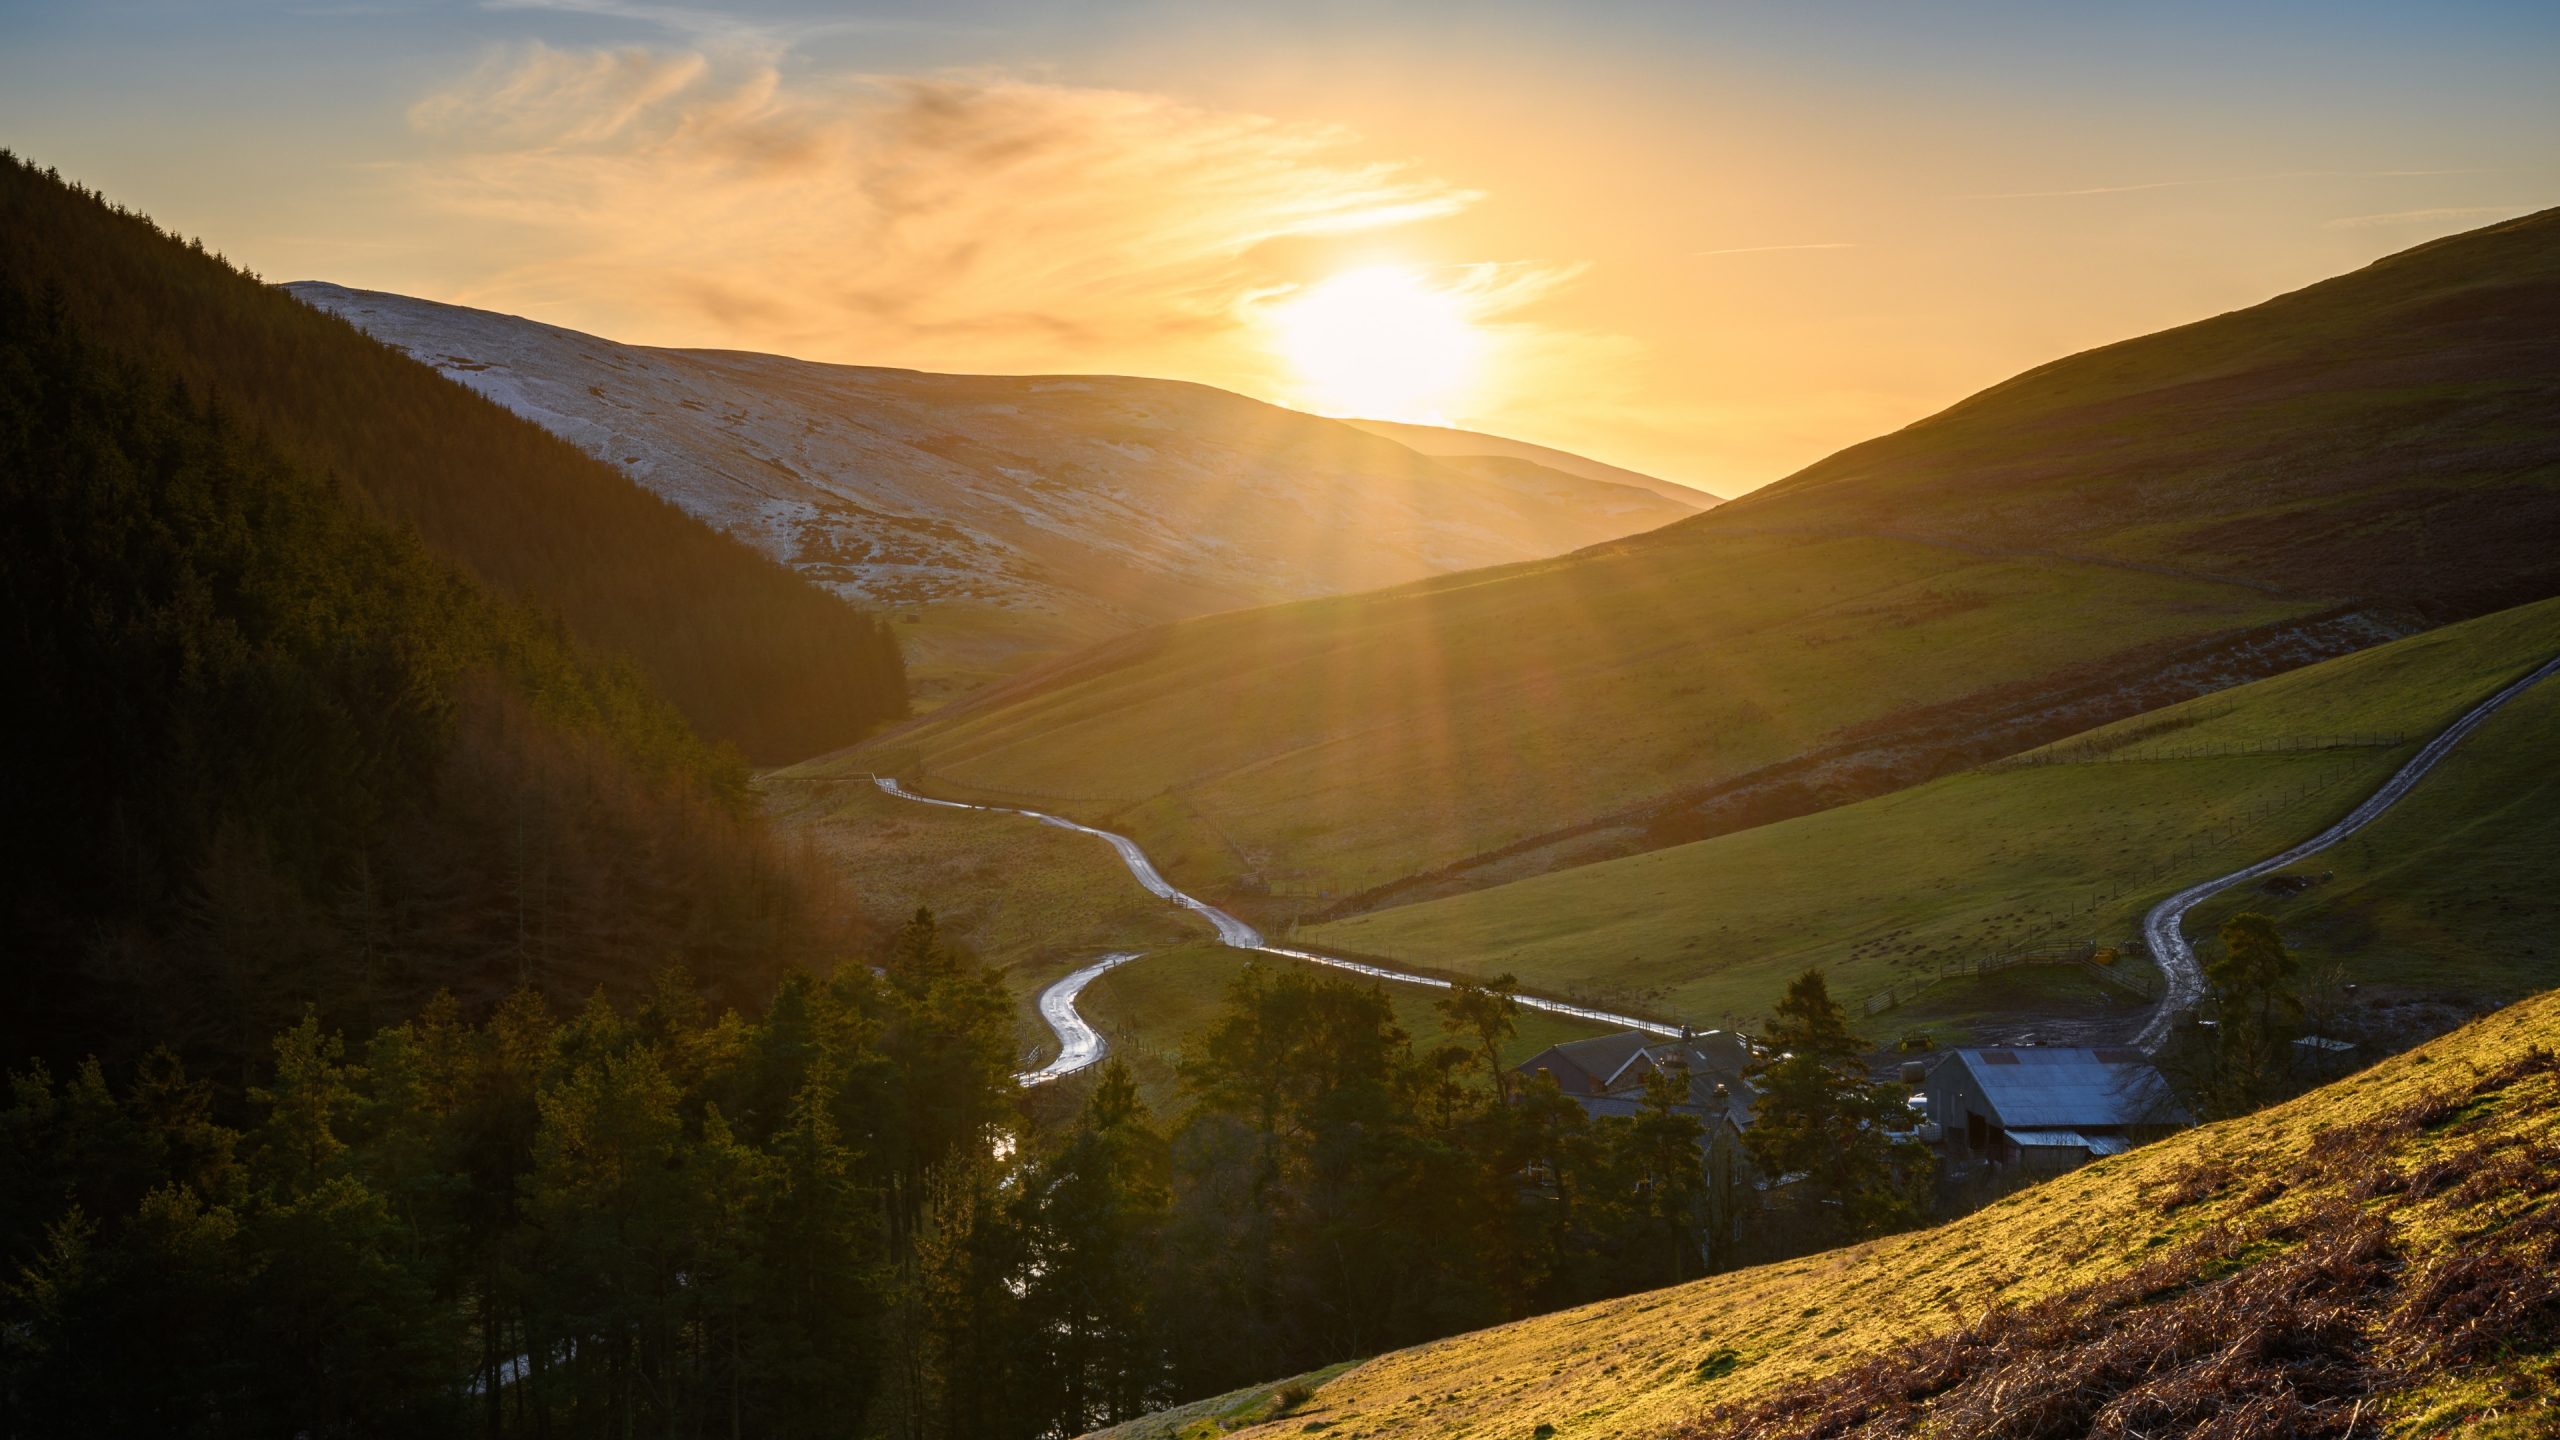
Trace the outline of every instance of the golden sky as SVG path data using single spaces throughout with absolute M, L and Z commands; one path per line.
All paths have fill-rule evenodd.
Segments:
M 2246 304 L 2420 241 L 2560 200 L 2550 21 L 2528 6 L 2448 7 L 2424 44 L 2361 7 L 2164 10 L 2131 30 L 2027 7 L 1691 6 L 999 6 L 687 10 L 606 0 L 510 0 L 510 4 L 239 6 L 229 50 L 186 32 L 205 12 L 162 9 L 162 57 L 129 12 L 114 33 L 18 14 L 0 73 L 0 137 L 280 279 L 324 279 L 497 309 L 640 343 L 770 350 L 824 360 L 968 371 L 1108 371 L 1193 379 L 1324 412 L 1441 420 L 1561 446 L 1735 494 L 2056 355 Z

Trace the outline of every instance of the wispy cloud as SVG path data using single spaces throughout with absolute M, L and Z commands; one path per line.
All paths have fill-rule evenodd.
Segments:
M 2494 172 L 2478 169 L 2387 169 L 2383 170 L 2302 170 L 2233 176 L 2195 178 L 2056 189 L 1965 194 L 1954 198 L 1965 200 L 2001 200 L 2080 197 L 2313 178 L 2395 178 L 2476 175 Z
M 1711 249 L 1689 252 L 1695 257 L 1704 257 L 1801 251 L 1830 251 L 1860 248 L 1856 242 L 1818 242 L 1810 243 L 1766 245 Z
M 2323 222 L 2323 229 L 2364 229 L 2409 224 L 2428 224 L 2467 220 L 2511 217 L 2525 213 L 2534 207 L 2524 204 L 2424 208 L 2337 218 Z
M 1198 107 L 1158 94 L 1035 83 L 999 74 L 823 76 L 716 49 L 564 50 L 536 44 L 494 52 L 473 72 L 411 107 L 411 123 L 440 153 L 407 172 L 415 194 L 446 217 L 531 232 L 507 268 L 477 277 L 457 300 L 624 328 L 625 334 L 962 368 L 1110 365 L 1233 339 L 1310 277 L 1287 266 L 1316 239 L 1396 230 L 1463 211 L 1480 196 L 1398 159 L 1364 158 L 1349 131 Z M 1499 323 L 1573 275 L 1570 265 L 1496 264 L 1449 268 L 1443 278 L 1480 321 Z

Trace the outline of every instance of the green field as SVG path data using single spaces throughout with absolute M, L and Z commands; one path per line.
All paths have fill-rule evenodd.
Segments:
M 2485 695 L 2560 650 L 2560 600 L 2503 612 L 2138 717 L 2056 745 L 2044 753 L 2087 762 L 1989 768 L 1792 821 L 1310 928 L 1301 937 L 1315 945 L 1454 972 L 1514 971 L 1532 988 L 1628 1005 L 1703 1024 L 1750 1023 L 1803 966 L 1821 964 L 1851 1004 L 1958 962 L 2081 937 L 2111 944 L 2135 935 L 2142 911 L 2171 890 L 2286 848 L 2342 815 L 2432 733 Z M 2409 800 L 2311 870 L 2337 869 L 2340 879 L 2287 903 L 2250 892 L 2190 921 L 2198 934 L 2244 903 L 2283 915 L 2309 957 L 2344 962 L 2357 977 L 2436 986 L 2487 1000 L 2506 1000 L 2554 977 L 2560 901 L 2548 884 L 2560 835 L 2550 744 L 2560 725 L 2560 692 L 2533 694 L 2483 728 Z M 1879 1035 L 1930 1021 L 1961 1032 L 1968 1009 L 1934 995 L 1868 1022 Z M 2329 739 L 2350 743 L 2295 752 L 2278 746 Z M 1986 1003 L 2008 988 L 1985 981 Z
M 803 768 L 825 774 L 875 766 L 955 796 L 1023 796 L 1132 833 L 1173 877 L 1211 891 L 1248 873 L 1280 893 L 1352 892 L 1791 758 L 1854 729 L 2144 650 L 2284 621 L 2320 607 L 2245 588 L 2051 560 L 2002 560 L 1889 539 L 1812 539 L 1744 535 L 1581 556 L 1359 596 L 1204 618 L 1094 653 L 1023 687 L 1016 703 L 963 702 L 852 757 Z
M 2516 1322 L 2449 1354 L 2426 1344 L 2480 1311 L 2429 1305 L 2473 1265 L 2501 1275 L 2541 1275 L 2556 1204 L 2546 1158 L 2560 1133 L 2560 1083 L 2546 1047 L 2560 1024 L 2560 996 L 2545 995 L 2281 1106 L 2179 1135 L 2058 1177 L 1936 1228 L 1482 1330 L 1302 1378 L 1287 1407 L 1269 1402 L 1278 1382 L 1100 1432 L 1111 1440 L 1275 1439 L 1312 1433 L 1422 1440 L 1660 1440 L 1710 1410 L 1842 1376 L 1873 1356 L 1906 1354 L 1922 1368 L 1990 1311 L 2051 1299 L 2130 1348 L 2219 1325 L 2235 1333 L 2209 1342 L 2160 1345 L 2152 1363 L 2103 1371 L 2054 1366 L 2039 1347 L 1978 1345 L 1962 1364 L 1940 1361 L 1937 1383 L 1874 1386 L 1883 1424 L 1854 1433 L 2084 1433 L 2078 1423 L 2031 1431 L 1895 1422 L 1893 1404 L 1935 1404 L 2013 1385 L 2016 1413 L 2064 1417 L 2154 1377 L 2158 1399 L 2151 1434 L 2189 1434 L 2232 1399 L 2238 1373 L 2253 1358 L 2328 1342 L 2376 1363 L 2362 1416 L 2379 1434 L 2520 1437 L 2553 1433 L 2554 1332 L 2545 1324 Z M 2368 1286 L 2323 1283 L 2323 1267 L 2344 1226 L 2384 1261 Z M 2325 1331 L 2307 1332 L 2286 1277 L 2305 1281 Z M 2193 1302 L 2182 1333 L 2162 1311 Z M 1255 1421 L 1226 1432 L 1216 1416 Z
M 2515 999 L 2560 984 L 2560 783 L 2560 680 L 2552 680 L 2512 702 L 2484 724 L 2403 801 L 2353 838 L 2296 868 L 2302 873 L 2335 878 L 2286 898 L 2246 889 L 2220 895 L 2190 915 L 2190 935 L 2208 935 L 2228 916 L 2246 908 L 2275 916 L 2295 950 L 2314 966 L 2337 964 L 2348 979 L 2391 996 L 2441 997 L 2458 1010 Z
M 1022 796 L 1129 831 L 1191 889 L 1311 897 L 1318 908 L 1421 876 L 1445 891 L 1660 845 L 1719 787 L 1742 787 L 1741 818 L 1697 835 L 1884 793 L 1998 754 L 2449 617 L 2476 615 L 2560 591 L 2560 270 L 2560 211 L 2442 241 L 2249 309 L 2054 362 L 1700 516 L 1575 555 L 1328 600 L 1208 617 L 1087 649 L 877 738 L 857 762 L 961 793 Z
M 1294 963 L 1250 956 L 1207 940 L 1205 922 L 1144 892 L 1108 847 L 1094 839 L 1011 816 L 931 807 L 887 796 L 870 785 L 767 779 L 768 810 L 865 882 L 863 901 L 876 916 L 895 919 L 930 906 L 946 933 L 1002 972 L 1017 1001 L 1025 1063 L 1054 1055 L 1054 1038 L 1036 1014 L 1036 997 L 1049 983 L 1105 952 L 1138 949 L 1149 953 L 1099 978 L 1085 990 L 1079 1009 L 1137 1069 L 1151 1104 L 1171 1100 L 1174 1064 L 1184 1043 L 1213 1020 L 1235 975 L 1248 963 Z M 1601 1032 L 1581 1022 L 1524 1010 L 1513 1061 L 1561 1040 Z M 1436 1041 L 1441 1033 L 1429 988 L 1386 985 L 1401 1022 L 1416 1037 Z

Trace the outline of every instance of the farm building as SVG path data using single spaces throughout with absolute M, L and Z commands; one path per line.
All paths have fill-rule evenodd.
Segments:
M 1742 1079 L 1754 1056 L 1748 1042 L 1733 1032 L 1717 1029 L 1672 1039 L 1631 1029 L 1614 1035 L 1563 1043 L 1547 1048 L 1515 1068 L 1524 1079 L 1546 1074 L 1567 1096 L 1641 1095 L 1646 1077 L 1662 1066 L 1678 1064 L 1686 1067 L 1695 1093 L 1702 1099 L 1720 1082 L 1739 1093 Z
M 1953 1169 L 1982 1163 L 2039 1172 L 2065 1170 L 2185 1125 L 2189 1119 L 2160 1073 L 2139 1051 L 2127 1048 L 2018 1047 L 1956 1050 L 1927 1072 L 1925 1088 L 1930 1119 L 1939 1129 L 1939 1146 Z
M 1747 1073 L 1756 1056 L 1748 1040 L 1727 1030 L 1685 1033 L 1678 1040 L 1633 1030 L 1554 1046 L 1518 1065 L 1514 1072 L 1529 1084 L 1553 1083 L 1592 1120 L 1633 1118 L 1642 1112 L 1649 1077 L 1667 1071 L 1686 1075 L 1686 1094 L 1673 1110 L 1699 1121 L 1698 1151 L 1708 1187 L 1705 1217 L 1694 1238 L 1701 1263 L 1724 1264 L 1740 1242 L 1745 1212 L 1761 1208 L 1774 1184 L 1760 1174 L 1741 1138 L 1753 1122 L 1759 1090 Z

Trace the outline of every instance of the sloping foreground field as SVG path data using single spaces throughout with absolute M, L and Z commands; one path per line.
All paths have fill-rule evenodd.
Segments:
M 2291 846 L 2345 813 L 2443 724 L 2560 650 L 2560 601 L 2546 601 L 2441 629 L 2100 728 L 2012 762 L 1769 826 L 1309 928 L 1301 937 L 1318 946 L 1447 972 L 1516 974 L 1538 991 L 1607 999 L 1707 1025 L 1759 1016 L 1796 971 L 1820 963 L 1849 1002 L 1908 986 L 1945 966 L 2083 937 L 2111 944 L 2137 934 L 2140 913 L 2166 893 Z M 2301 867 L 2337 878 L 2283 902 L 2250 887 L 2231 893 L 2190 926 L 2200 934 L 2235 908 L 2277 909 L 2313 961 L 2341 962 L 2356 980 L 2452 990 L 2499 1003 L 2560 982 L 2560 897 L 2547 882 L 2560 868 L 2559 686 L 2546 686 L 2490 721 L 2407 801 L 2345 846 Z M 1884 1011 L 1870 1028 L 1898 1033 L 1904 1017 Z
M 2084 1168 L 1935 1229 L 1612 1301 L 1382 1356 L 1295 1390 L 1249 1391 L 1102 1433 L 1119 1440 L 1223 1434 L 1220 1415 L 1267 1417 L 1234 1433 L 1265 1438 L 1319 1431 L 1331 1440 L 1554 1436 L 1554 1440 L 1688 1436 L 2197 1434 L 2252 1436 L 2375 1434 L 2549 1435 L 2560 1422 L 2560 1063 L 2560 996 L 2543 995 L 2270 1111 L 2199 1129 Z

